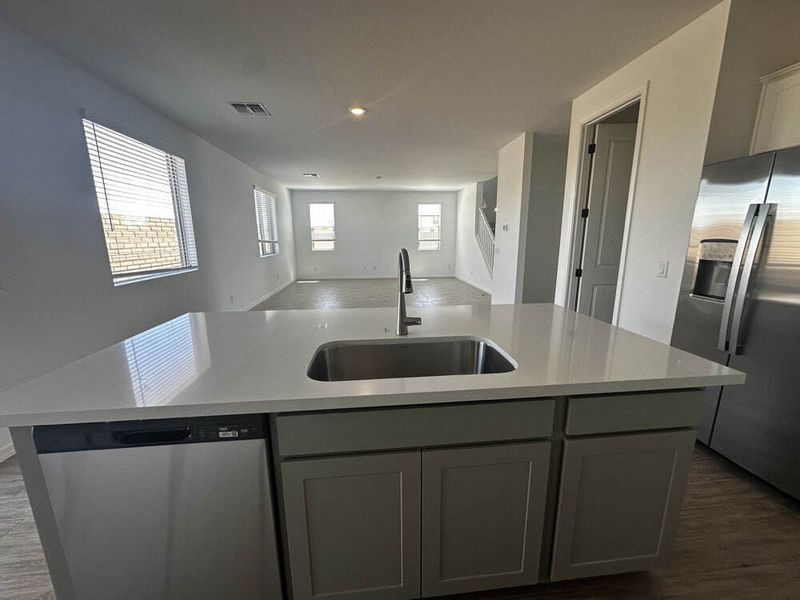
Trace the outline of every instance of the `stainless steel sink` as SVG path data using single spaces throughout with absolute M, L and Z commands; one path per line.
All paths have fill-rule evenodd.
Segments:
M 454 375 L 506 373 L 515 370 L 516 366 L 506 354 L 491 342 L 477 338 L 461 337 L 457 338 L 434 338 L 332 342 L 317 348 L 307 372 L 310 378 L 320 381 L 337 381 Z

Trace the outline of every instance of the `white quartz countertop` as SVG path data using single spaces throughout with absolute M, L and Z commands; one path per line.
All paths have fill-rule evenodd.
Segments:
M 305 374 L 315 350 L 327 341 L 397 339 L 393 332 L 396 315 L 394 308 L 210 313 L 186 314 L 38 378 L 0 395 L 0 426 L 18 426 L 174 417 L 318 410 L 669 389 L 736 384 L 745 382 L 743 373 L 551 304 L 413 307 L 409 313 L 423 318 L 423 326 L 411 328 L 409 338 L 475 336 L 492 341 L 513 359 L 518 368 L 510 373 L 328 382 L 313 381 Z

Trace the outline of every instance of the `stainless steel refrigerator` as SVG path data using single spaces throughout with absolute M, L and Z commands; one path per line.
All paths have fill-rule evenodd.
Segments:
M 682 282 L 672 340 L 673 345 L 746 372 L 746 385 L 707 390 L 698 436 L 700 441 L 795 498 L 800 498 L 800 146 L 713 164 L 704 167 Z

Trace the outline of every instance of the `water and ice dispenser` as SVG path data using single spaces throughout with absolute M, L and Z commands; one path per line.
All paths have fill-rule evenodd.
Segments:
M 737 245 L 737 240 L 713 239 L 700 241 L 699 260 L 692 294 L 697 297 L 701 297 L 716 300 L 724 300 L 735 252 Z

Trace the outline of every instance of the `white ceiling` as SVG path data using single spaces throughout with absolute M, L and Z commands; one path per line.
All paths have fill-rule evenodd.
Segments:
M 0 18 L 166 114 L 198 134 L 289 187 L 454 188 L 495 175 L 497 149 L 525 130 L 567 132 L 570 100 L 716 4 L 719 0 L 46 0 L 2 0 Z M 274 115 L 265 119 L 238 115 L 227 101 L 262 101 Z M 358 121 L 346 113 L 352 103 L 364 103 L 371 110 Z M 300 174 L 307 171 L 320 172 L 320 179 L 311 182 Z

